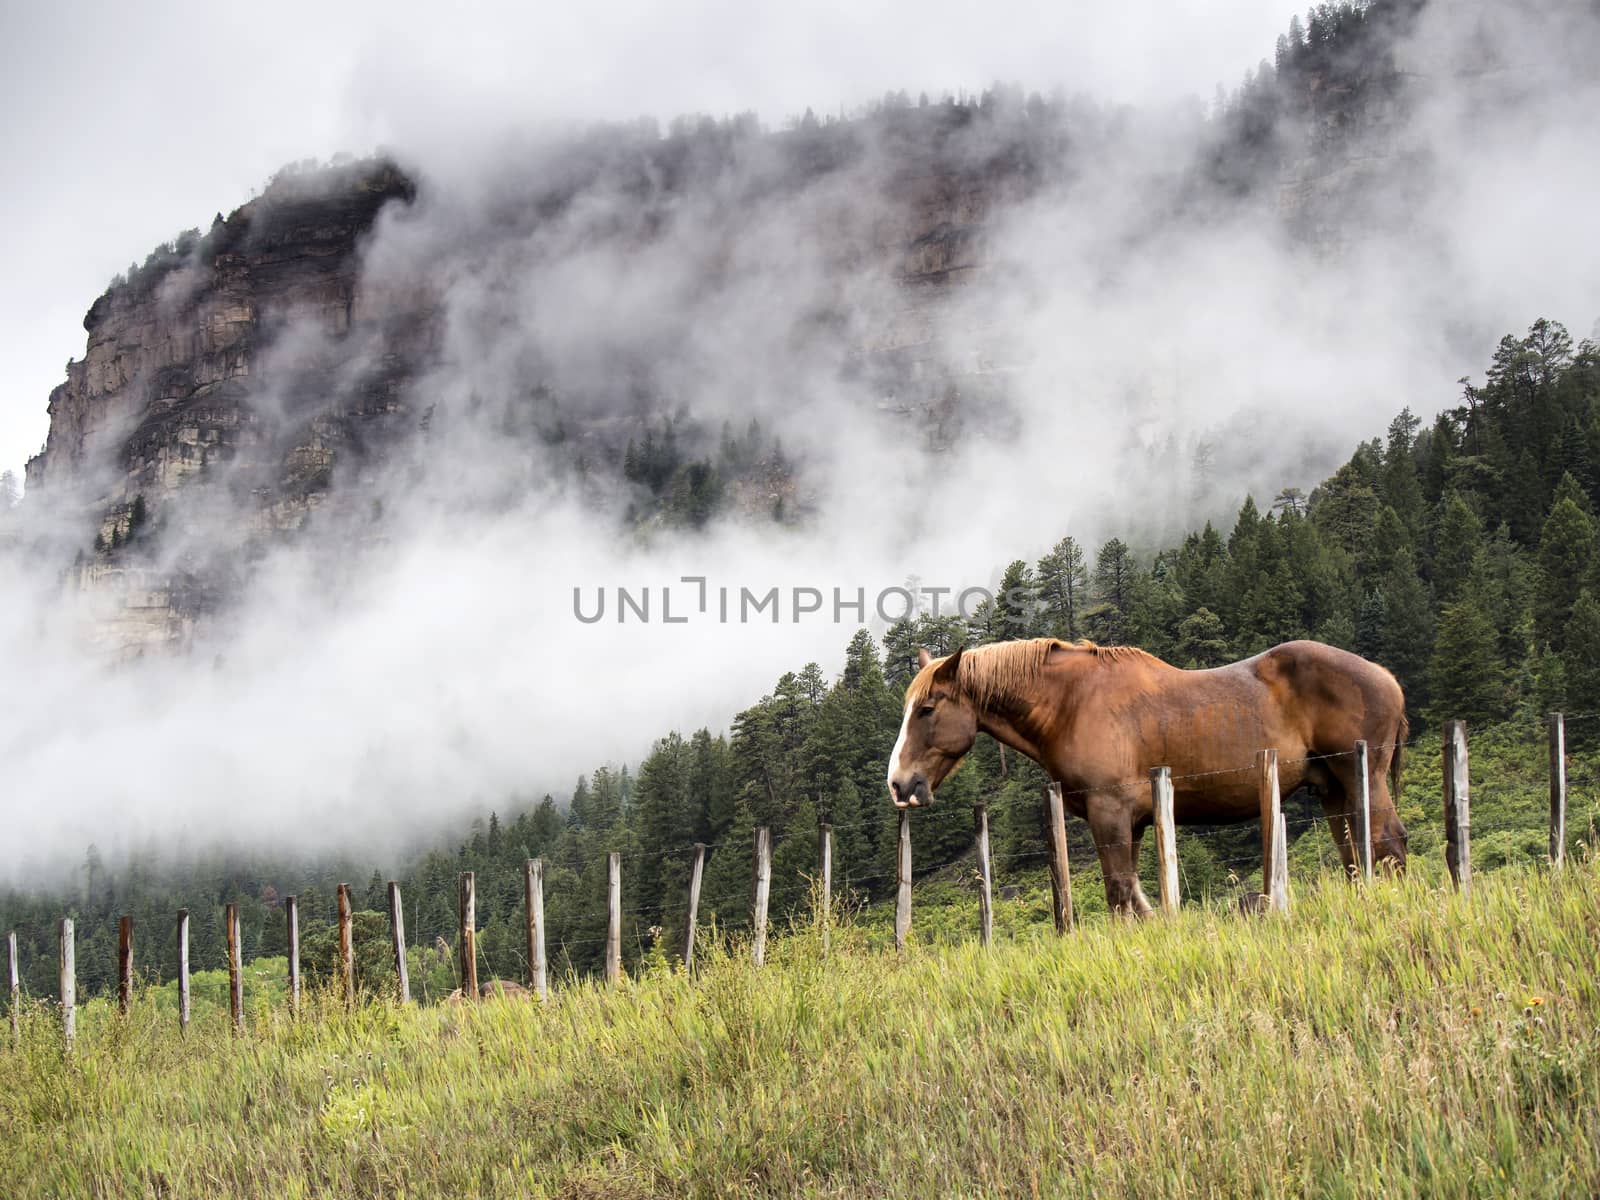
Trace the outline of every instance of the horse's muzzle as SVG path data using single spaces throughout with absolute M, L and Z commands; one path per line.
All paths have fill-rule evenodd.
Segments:
M 924 803 L 931 803 L 932 795 L 925 776 L 917 774 L 908 785 L 903 785 L 898 781 L 891 782 L 890 786 L 893 803 L 898 808 L 917 807 Z

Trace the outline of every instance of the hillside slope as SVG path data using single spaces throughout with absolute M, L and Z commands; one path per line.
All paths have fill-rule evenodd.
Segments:
M 182 1040 L 148 992 L 124 1021 L 102 1007 L 83 1015 L 77 1056 L 64 1060 L 48 1015 L 31 1015 L 21 1049 L 0 1049 L 0 1169 L 14 1195 L 144 1195 L 899 1196 L 1576 1196 L 1600 1188 L 1600 993 L 1591 967 L 1600 951 L 1600 869 L 1585 861 L 1556 876 L 1525 868 L 1482 879 L 1469 901 L 1414 880 L 1361 892 L 1335 880 L 1299 897 L 1291 920 L 1245 920 L 1209 912 L 979 949 L 914 949 L 899 961 L 838 930 L 828 959 L 811 931 L 777 939 L 766 969 L 712 951 L 692 979 L 659 964 L 618 991 L 583 984 L 555 989 L 547 1007 L 515 1000 L 399 1012 L 378 1004 L 345 1016 L 329 1001 L 297 1027 L 279 1011 L 256 1011 L 243 1041 L 209 1018 Z
M 932 99 L 892 92 L 868 111 L 764 132 L 751 116 L 611 126 L 551 141 L 516 138 L 468 179 L 391 157 L 287 166 L 255 197 L 204 232 L 190 229 L 117 278 L 86 314 L 87 346 L 49 398 L 49 439 L 27 468 L 30 538 L 47 544 L 81 589 L 106 599 L 107 643 L 125 652 L 188 638 L 196 619 L 250 592 L 253 560 L 310 522 L 343 524 L 346 545 L 390 535 L 382 515 L 428 466 L 464 492 L 460 476 L 503 471 L 484 462 L 494 448 L 527 468 L 527 476 L 483 486 L 501 508 L 554 475 L 625 493 L 616 505 L 635 521 L 702 526 L 715 512 L 794 518 L 828 474 L 804 479 L 760 426 L 799 412 L 830 422 L 823 398 L 844 393 L 855 419 L 885 418 L 909 444 L 945 447 L 966 436 L 1009 441 L 1021 432 L 1015 372 L 1035 356 L 1009 305 L 1035 309 L 1053 293 L 1112 287 L 1144 253 L 1182 270 L 1164 239 L 1241 220 L 1274 226 L 1314 254 L 1355 238 L 1363 206 L 1418 169 L 1395 149 L 1408 100 L 1394 57 L 1416 5 L 1332 6 L 1214 114 L 1135 114 L 1008 86 Z M 1053 267 L 1043 242 L 1094 230 L 1081 264 Z M 1151 211 L 1125 213 L 1124 193 Z

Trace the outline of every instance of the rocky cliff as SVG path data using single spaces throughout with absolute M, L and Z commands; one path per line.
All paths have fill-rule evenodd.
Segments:
M 872 117 L 763 134 L 746 121 L 683 123 L 661 138 L 649 130 L 607 131 L 490 174 L 469 200 L 386 159 L 283 172 L 253 201 L 162 248 L 99 298 L 86 316 L 87 348 L 49 399 L 49 440 L 28 466 L 29 504 L 77 546 L 76 582 L 104 600 L 108 643 L 125 649 L 177 639 L 242 581 L 260 544 L 295 532 L 316 511 L 379 504 L 363 485 L 406 443 L 427 435 L 437 407 L 491 413 L 495 435 L 566 444 L 578 472 L 616 475 L 636 492 L 629 519 L 702 519 L 720 505 L 791 514 L 805 496 L 788 463 L 767 444 L 730 445 L 726 402 L 702 422 L 692 381 L 719 389 L 692 350 L 707 323 L 730 324 L 753 307 L 780 327 L 762 348 L 776 376 L 817 369 L 935 445 L 971 427 L 1006 428 L 1005 336 L 969 312 L 958 346 L 943 326 L 954 298 L 992 266 L 991 228 L 1046 187 L 1069 192 L 1076 173 L 1116 150 L 1124 118 L 996 89 L 971 103 L 915 104 L 892 95 Z M 1260 120 L 1277 121 L 1287 102 L 1280 92 L 1243 94 L 1217 129 L 1211 171 L 1176 168 L 1160 186 L 1192 198 L 1196 188 L 1268 195 L 1293 225 L 1328 224 L 1326 198 L 1352 186 L 1337 164 L 1337 126 L 1391 120 L 1396 101 L 1386 86 L 1329 83 L 1348 76 L 1322 65 L 1296 85 L 1306 101 L 1293 145 L 1261 139 Z M 483 327 L 561 321 L 562 288 L 575 261 L 617 285 L 665 256 L 692 278 L 662 287 L 661 309 L 696 307 L 705 293 L 722 299 L 679 320 L 600 303 L 587 318 L 607 331 L 489 341 Z M 512 359 L 492 380 L 473 359 Z M 1314 145 L 1303 139 L 1304 112 L 1313 114 Z M 542 295 L 526 279 L 556 279 Z
M 95 301 L 85 318 L 87 348 L 50 396 L 48 441 L 26 468 L 31 509 L 49 511 L 53 529 L 78 527 L 84 548 L 75 571 L 79 585 L 103 598 L 107 643 L 124 648 L 179 638 L 224 585 L 214 570 L 196 570 L 192 554 L 153 554 L 157 536 L 201 527 L 218 507 L 204 502 L 209 483 L 246 503 L 251 533 L 296 526 L 322 500 L 338 457 L 373 442 L 401 411 L 397 392 L 426 344 L 427 312 L 368 305 L 361 289 L 359 248 L 384 205 L 409 203 L 416 193 L 412 180 L 390 162 L 364 162 L 280 175 L 263 195 L 216 221 L 204 236 L 193 230 L 158 250 Z M 379 345 L 378 368 L 331 386 L 354 339 Z M 287 336 L 295 340 L 295 353 L 281 354 Z
M 106 503 L 99 529 L 106 542 L 128 534 L 129 507 L 137 494 L 153 502 L 178 490 L 219 460 L 258 468 L 284 492 L 312 492 L 353 424 L 391 411 L 385 380 L 371 380 L 357 408 L 312 413 L 319 365 L 312 356 L 295 363 L 298 379 L 262 377 L 271 349 L 291 326 L 331 347 L 373 327 L 381 332 L 396 314 L 366 311 L 360 289 L 358 247 L 384 204 L 410 202 L 415 186 L 389 162 L 348 166 L 280 180 L 264 195 L 216 222 L 206 235 L 188 234 L 153 254 L 143 267 L 117 282 L 94 303 L 83 321 L 89 337 L 83 358 L 67 364 L 67 381 L 51 392 L 47 445 L 28 465 L 29 491 L 44 495 L 89 485 L 88 500 Z M 305 410 L 305 441 L 287 453 L 258 410 L 266 389 L 289 390 L 288 407 Z
M 731 187 L 745 232 L 695 248 L 708 258 L 736 254 L 765 206 L 809 227 L 789 231 L 825 247 L 828 270 L 884 288 L 865 320 L 845 305 L 795 318 L 810 338 L 851 325 L 840 346 L 849 372 L 890 411 L 931 413 L 934 431 L 953 420 L 957 382 L 935 351 L 935 314 L 946 297 L 983 266 L 983 223 L 993 208 L 1027 195 L 1058 148 L 1020 126 L 997 137 L 973 108 L 906 106 L 882 117 L 878 128 L 809 125 L 778 136 L 714 122 L 597 150 L 586 143 L 474 221 L 428 272 L 411 263 L 401 272 L 372 268 L 365 253 L 384 212 L 404 214 L 418 199 L 418 183 L 387 159 L 281 173 L 258 198 L 161 248 L 97 299 L 86 316 L 87 348 L 49 398 L 49 440 L 27 468 L 29 505 L 82 532 L 77 582 L 105 598 L 108 640 L 124 647 L 179 638 L 233 579 L 252 542 L 291 531 L 328 504 L 361 505 L 360 473 L 379 468 L 398 442 L 426 430 L 436 403 L 426 381 L 441 357 L 445 275 L 485 269 L 482 262 L 567 221 L 603 179 L 609 196 L 632 197 L 638 210 L 580 236 L 637 251 L 706 194 Z M 531 388 L 523 406 L 551 405 L 586 468 L 623 472 L 625 448 L 676 404 L 677 435 L 687 439 L 682 394 L 666 403 L 655 383 L 634 369 L 617 397 L 560 395 L 560 385 Z M 741 468 L 722 466 L 718 497 L 760 506 L 794 493 L 762 447 L 746 448 Z M 972 398 L 982 394 L 983 363 L 966 366 Z

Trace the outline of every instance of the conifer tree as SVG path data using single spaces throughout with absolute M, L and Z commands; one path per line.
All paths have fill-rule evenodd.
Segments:
M 1070 535 L 1056 543 L 1053 549 L 1039 560 L 1036 570 L 1038 593 L 1043 608 L 1040 632 L 1071 641 L 1082 637 L 1081 614 L 1087 590 L 1087 572 L 1083 550 Z
M 747 928 L 754 853 L 753 833 L 756 826 L 745 798 L 741 796 L 735 800 L 733 821 L 724 836 L 711 851 L 705 869 L 702 894 L 702 920 L 714 917 L 722 927 Z
M 998 592 L 994 599 L 998 620 L 995 640 L 1012 640 L 1033 636 L 1035 621 L 1034 610 L 1037 599 L 1038 584 L 1025 561 L 1019 559 L 1010 563 L 1001 579 Z
M 1570 495 L 1564 495 L 1553 504 L 1540 536 L 1538 556 L 1539 574 L 1534 600 L 1534 624 L 1537 637 L 1559 651 L 1565 647 L 1568 621 L 1578 594 L 1593 576 L 1598 537 L 1594 521 Z
M 1432 577 L 1436 596 L 1440 602 L 1448 604 L 1456 600 L 1473 575 L 1473 562 L 1483 544 L 1482 521 L 1459 492 L 1452 492 L 1441 505 L 1435 538 Z
M 1191 669 L 1211 668 L 1225 665 L 1231 658 L 1225 630 L 1220 619 L 1206 607 L 1199 607 L 1180 624 L 1177 653 L 1178 665 Z
M 1593 591 L 1584 588 L 1573 605 L 1566 640 L 1566 648 L 1561 660 L 1565 682 L 1566 702 L 1573 710 L 1587 713 L 1600 711 L 1600 602 Z
M 1437 720 L 1462 719 L 1474 724 L 1492 722 L 1506 715 L 1505 677 L 1494 627 L 1473 596 L 1466 596 L 1443 609 L 1431 664 L 1431 694 Z
M 1421 533 L 1424 514 L 1424 501 L 1413 452 L 1413 443 L 1420 421 L 1406 408 L 1390 423 L 1383 463 L 1383 500 L 1396 512 L 1414 540 Z
M 1097 605 L 1090 617 L 1091 633 L 1095 640 L 1107 645 L 1125 644 L 1128 636 L 1129 616 L 1134 605 L 1139 581 L 1137 565 L 1128 546 L 1118 538 L 1112 538 L 1102 546 L 1097 557 L 1094 575 L 1094 591 Z
M 1384 620 L 1379 661 L 1396 675 L 1406 692 L 1408 705 L 1415 711 L 1426 708 L 1428 700 L 1428 670 L 1432 656 L 1433 624 L 1427 589 L 1417 575 L 1411 551 L 1404 547 L 1397 555 L 1392 570 L 1383 578 Z

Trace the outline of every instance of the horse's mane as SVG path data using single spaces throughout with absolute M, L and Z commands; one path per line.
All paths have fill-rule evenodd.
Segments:
M 1128 646 L 1101 646 L 1087 640 L 1070 643 L 1048 637 L 993 643 L 965 649 L 958 664 L 956 687 L 979 708 L 988 709 L 998 702 L 1014 699 L 1041 674 L 1052 652 L 1057 650 L 1091 655 L 1098 660 L 1114 662 L 1139 659 L 1160 661 L 1139 648 Z M 915 675 L 907 691 L 907 703 L 919 703 L 927 697 L 933 686 L 934 664 Z

